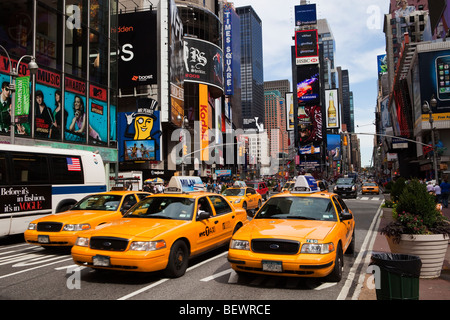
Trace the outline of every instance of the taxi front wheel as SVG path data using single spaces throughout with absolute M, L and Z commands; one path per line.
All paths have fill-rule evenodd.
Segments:
M 343 255 L 340 243 L 336 251 L 336 257 L 334 267 L 332 271 L 326 278 L 327 281 L 332 282 L 339 282 L 342 278 L 344 261 L 343 260 Z
M 170 252 L 168 264 L 165 270 L 165 274 L 167 277 L 176 278 L 183 276 L 186 271 L 188 265 L 189 255 L 188 249 L 186 244 L 184 241 L 178 240 L 173 245 Z

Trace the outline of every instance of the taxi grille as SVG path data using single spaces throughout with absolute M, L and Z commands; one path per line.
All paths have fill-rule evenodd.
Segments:
M 64 223 L 52 222 L 39 222 L 37 225 L 37 231 L 48 232 L 60 232 L 62 228 L 63 224 Z
M 300 242 L 296 241 L 279 239 L 254 239 L 251 243 L 252 251 L 257 253 L 280 254 L 297 254 L 299 250 L 300 246 Z
M 125 251 L 128 245 L 128 239 L 112 237 L 92 237 L 90 240 L 90 248 L 93 249 L 99 250 L 114 251 Z

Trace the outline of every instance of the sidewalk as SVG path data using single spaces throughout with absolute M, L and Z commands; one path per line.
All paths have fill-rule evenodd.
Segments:
M 448 248 L 446 255 L 442 271 L 439 278 L 431 279 L 419 279 L 419 300 L 450 300 L 450 251 Z M 386 225 L 385 219 L 380 217 L 380 223 L 372 251 L 375 252 L 390 252 L 389 246 L 385 236 L 380 234 L 379 230 Z M 366 277 L 359 296 L 359 300 L 377 300 L 375 289 L 369 289 L 366 284 L 370 275 L 366 273 Z M 443 212 L 446 217 L 450 219 L 450 208 L 444 208 Z M 364 266 L 364 271 L 368 266 Z

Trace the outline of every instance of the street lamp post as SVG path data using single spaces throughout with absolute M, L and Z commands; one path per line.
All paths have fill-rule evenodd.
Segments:
M 8 59 L 9 65 L 9 70 L 10 82 L 9 89 L 11 93 L 11 116 L 10 139 L 10 143 L 13 144 L 15 143 L 15 81 L 18 76 L 18 72 L 20 64 L 23 58 L 30 58 L 31 61 L 29 62 L 28 67 L 31 75 L 35 75 L 39 67 L 35 61 L 35 57 L 31 55 L 23 55 L 18 61 L 16 67 L 13 67 L 10 57 L 7 51 L 4 47 L 0 45 L 0 48 L 5 52 Z
M 434 97 L 434 95 L 433 95 L 430 101 L 431 102 L 425 101 L 422 107 L 423 112 L 429 114 L 429 120 L 431 131 L 432 146 L 433 154 L 433 167 L 436 184 L 439 184 L 436 152 L 435 135 L 435 129 L 433 125 L 433 116 L 432 107 L 434 107 L 437 105 L 437 101 Z
M 177 120 L 181 121 L 181 125 L 182 133 L 181 131 L 183 142 L 183 147 L 181 161 L 181 166 L 182 176 L 186 175 L 185 174 L 185 153 L 184 155 L 186 143 L 185 132 L 186 125 L 188 124 L 188 120 L 187 116 L 180 117 L 182 116 L 178 114 L 177 119 Z

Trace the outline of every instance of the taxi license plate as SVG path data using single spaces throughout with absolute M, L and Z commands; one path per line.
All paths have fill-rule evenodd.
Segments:
M 43 243 L 45 244 L 50 243 L 49 236 L 47 235 L 38 235 L 38 243 Z
M 263 271 L 272 272 L 283 272 L 282 263 L 281 261 L 262 261 L 262 267 Z
M 93 257 L 93 265 L 95 266 L 99 266 L 106 267 L 110 266 L 110 257 L 108 256 L 104 256 L 98 255 Z

